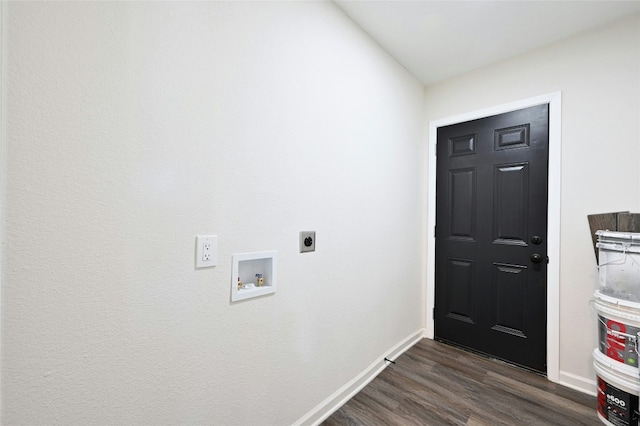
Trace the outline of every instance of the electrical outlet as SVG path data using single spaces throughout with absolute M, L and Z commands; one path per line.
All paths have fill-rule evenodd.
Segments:
M 301 231 L 299 241 L 300 239 L 300 252 L 310 252 L 315 251 L 315 246 L 316 242 L 315 231 Z
M 200 268 L 216 266 L 217 262 L 217 235 L 209 235 L 207 236 L 197 236 L 196 241 L 196 268 Z
M 211 259 L 211 244 L 209 243 L 204 243 L 203 246 L 203 253 L 202 260 L 205 261 L 210 261 Z

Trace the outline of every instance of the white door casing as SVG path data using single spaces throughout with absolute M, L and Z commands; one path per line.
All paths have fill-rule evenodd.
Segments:
M 426 338 L 434 339 L 434 323 L 433 314 L 435 295 L 435 252 L 436 198 L 435 194 L 436 182 L 436 157 L 437 127 L 454 124 L 547 103 L 549 104 L 549 135 L 548 224 L 548 253 L 549 259 L 547 281 L 547 378 L 553 382 L 559 382 L 559 312 L 560 252 L 561 175 L 561 91 L 539 96 L 440 119 L 429 122 L 428 155 L 427 231 L 426 298 Z

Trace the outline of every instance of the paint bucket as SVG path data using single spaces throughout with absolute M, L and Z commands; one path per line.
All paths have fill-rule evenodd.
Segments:
M 611 231 L 597 231 L 598 241 L 596 245 L 599 253 L 599 291 L 603 294 L 628 301 L 640 303 L 640 233 L 635 233 Z
M 609 297 L 596 291 L 593 303 L 599 321 L 598 328 L 599 349 L 601 353 L 620 364 L 623 371 L 627 369 L 631 375 L 637 378 L 639 370 L 638 366 L 639 362 L 638 352 L 640 351 L 640 304 Z
M 611 426 L 638 426 L 640 414 L 639 411 L 640 380 L 636 377 L 628 376 L 625 371 L 621 371 L 620 367 L 624 366 L 603 355 L 598 349 L 595 349 L 593 355 L 597 381 L 597 413 L 602 422 Z

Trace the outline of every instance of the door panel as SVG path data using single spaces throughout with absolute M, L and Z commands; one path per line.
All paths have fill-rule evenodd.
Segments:
M 546 262 L 548 135 L 548 105 L 541 105 L 517 111 L 439 128 L 437 145 L 436 220 L 436 248 L 435 337 L 492 356 L 541 372 L 546 372 Z M 533 235 L 540 237 L 540 242 L 531 244 Z M 539 264 L 530 259 L 544 259 Z
M 525 327 L 524 311 L 522 304 L 516 302 L 522 302 L 526 296 L 525 288 L 526 282 L 526 267 L 519 265 L 512 265 L 494 264 L 494 280 L 496 284 L 496 293 L 494 298 L 493 311 L 493 324 L 492 329 L 497 331 L 504 332 L 521 337 L 527 337 L 524 331 Z
M 447 294 L 448 316 L 466 322 L 473 323 L 472 317 L 473 313 L 472 309 L 473 305 L 471 297 L 473 288 L 474 268 L 474 262 L 462 259 L 449 259 L 449 269 L 448 273 L 451 278 L 451 285 Z
M 450 170 L 450 185 L 449 189 L 451 204 L 450 209 L 451 213 L 450 232 L 450 238 L 459 240 L 473 241 L 475 232 L 475 216 L 473 213 L 475 210 L 475 169 Z
M 528 223 L 526 213 L 529 209 L 528 202 L 528 164 L 522 163 L 513 165 L 499 165 L 495 166 L 494 180 L 495 184 L 494 191 L 494 221 L 493 225 L 494 235 L 494 244 L 506 244 L 526 246 L 526 236 L 528 232 Z

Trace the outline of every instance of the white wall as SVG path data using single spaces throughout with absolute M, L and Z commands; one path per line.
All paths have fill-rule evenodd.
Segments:
M 371 364 L 380 363 L 387 350 L 423 328 L 422 226 L 424 93 L 421 85 L 328 2 L 208 3 L 33 3 L 3 3 L 8 37 L 3 40 L 6 108 L 4 242 L 2 273 L 2 424 L 292 424 Z M 278 292 L 274 295 L 235 304 L 230 304 L 231 254 L 259 250 L 279 251 Z M 220 265 L 212 269 L 194 270 L 195 235 L 217 233 Z M 317 252 L 298 254 L 298 231 L 317 230 Z
M 635 16 L 611 25 L 452 79 L 426 90 L 426 119 L 431 121 L 558 91 L 562 91 L 562 120 L 560 290 L 560 382 L 592 392 L 595 379 L 590 352 L 598 345 L 595 315 L 589 311 L 588 302 L 597 286 L 597 269 L 586 215 L 623 210 L 640 212 L 640 16 Z

